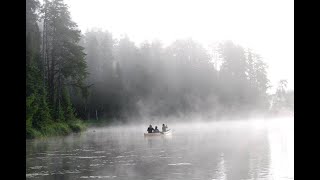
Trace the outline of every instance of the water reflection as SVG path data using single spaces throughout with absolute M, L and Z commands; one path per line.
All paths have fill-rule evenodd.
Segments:
M 265 127 L 252 127 L 244 123 L 233 126 L 216 124 L 207 128 L 200 126 L 186 132 L 182 126 L 172 126 L 175 131 L 172 136 L 144 137 L 142 132 L 136 127 L 124 129 L 120 127 L 116 128 L 99 128 L 91 129 L 81 134 L 76 134 L 65 137 L 49 138 L 45 140 L 35 140 L 27 141 L 26 153 L 27 167 L 27 179 L 96 179 L 100 178 L 107 179 L 222 179 L 226 180 L 251 179 L 279 179 L 284 177 L 293 178 L 290 171 L 293 162 L 290 153 L 291 146 L 286 145 L 290 137 L 279 135 L 279 131 Z
M 217 167 L 214 171 L 213 178 L 212 180 L 225 180 L 227 176 L 226 175 L 226 169 L 225 164 L 224 155 L 222 152 L 220 156 L 220 161 L 218 163 Z
M 272 122 L 269 126 L 270 132 L 268 133 L 268 137 L 270 144 L 271 161 L 272 167 L 271 169 L 273 176 L 274 179 L 293 179 L 294 175 L 294 161 L 293 163 L 294 157 L 294 139 L 293 141 L 294 133 L 294 124 L 292 120 L 293 119 L 286 119 L 283 121 L 276 121 Z

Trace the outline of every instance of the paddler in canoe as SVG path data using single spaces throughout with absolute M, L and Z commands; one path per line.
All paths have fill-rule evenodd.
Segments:
M 156 136 L 167 135 L 171 135 L 171 131 L 172 130 L 168 129 L 168 126 L 164 124 L 163 123 L 162 131 L 159 131 L 158 127 L 156 126 L 155 125 L 155 129 L 151 126 L 153 125 L 149 125 L 149 127 L 147 129 L 148 133 L 144 133 L 144 136 Z
M 169 131 L 168 126 L 164 124 L 163 124 L 162 128 L 162 132 L 160 132 L 160 131 L 156 125 L 154 129 L 151 124 L 150 126 L 149 124 L 149 127 L 147 129 L 148 134 L 152 133 L 156 133 L 156 134 L 160 133 L 162 134 Z
M 150 126 L 149 124 L 148 130 L 147 128 L 148 133 L 153 133 L 154 129 L 151 124 Z
M 168 125 L 163 124 L 162 127 L 162 132 L 166 132 L 168 127 L 166 126 Z
M 159 129 L 157 127 L 156 125 L 153 133 L 160 133 Z

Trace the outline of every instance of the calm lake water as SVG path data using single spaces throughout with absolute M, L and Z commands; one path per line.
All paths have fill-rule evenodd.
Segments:
M 293 118 L 281 118 L 283 119 L 265 120 L 224 122 L 181 124 L 168 124 L 169 128 L 173 129 L 172 135 L 164 137 L 144 137 L 143 133 L 147 128 L 148 124 L 141 126 L 93 127 L 80 134 L 73 134 L 66 137 L 60 137 L 32 140 L 27 140 L 26 153 L 26 179 L 118 179 L 124 180 L 128 179 L 147 180 L 170 179 L 211 180 L 215 179 L 224 180 L 239 180 L 268 179 L 273 180 L 294 179 L 293 169 L 294 165 L 293 149 L 294 127 Z

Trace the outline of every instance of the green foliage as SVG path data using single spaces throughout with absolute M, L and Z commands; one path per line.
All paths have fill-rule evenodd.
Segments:
M 71 121 L 75 120 L 75 114 L 74 116 L 75 111 L 72 106 L 69 94 L 66 88 L 65 89 L 64 87 L 62 96 L 63 104 L 63 109 L 65 109 L 63 116 L 64 116 L 66 121 Z
M 71 19 L 68 7 L 62 0 L 45 1 L 41 8 L 38 0 L 27 0 L 26 15 L 26 67 L 27 71 L 26 84 L 26 108 L 27 114 L 26 123 L 27 137 L 35 137 L 66 134 L 83 130 L 86 126 L 77 118 L 88 119 L 105 119 L 136 115 L 178 115 L 188 113 L 207 112 L 217 114 L 236 114 L 235 110 L 246 112 L 254 109 L 265 110 L 269 107 L 267 91 L 269 87 L 269 81 L 267 77 L 267 66 L 259 55 L 250 50 L 246 51 L 243 47 L 230 41 L 223 42 L 219 46 L 216 55 L 221 62 L 220 66 L 212 63 L 212 54 L 202 45 L 191 39 L 181 39 L 164 48 L 160 41 L 145 42 L 138 47 L 126 36 L 117 40 L 108 31 L 88 31 L 82 36 L 75 23 Z M 39 17 L 43 24 L 41 34 L 38 25 Z M 277 94 L 278 99 L 282 97 L 280 88 Z
M 35 96 L 33 95 L 31 95 L 26 98 L 26 127 L 27 129 L 31 129 L 32 127 L 32 120 L 35 113 L 37 109 L 37 107 L 34 103 L 35 99 Z
M 58 103 L 56 107 L 55 117 L 57 122 L 64 122 L 65 120 L 64 113 L 64 109 L 61 104 L 62 103 Z
M 42 136 L 51 136 L 66 135 L 72 132 L 67 123 L 61 122 L 57 122 L 53 123 L 47 124 L 42 127 L 40 131 L 41 131 Z
M 166 115 L 178 113 L 224 111 L 221 109 L 236 109 L 249 111 L 253 109 L 264 111 L 268 109 L 268 97 L 266 92 L 269 87 L 267 75 L 267 66 L 259 55 L 251 51 L 246 52 L 244 48 L 229 41 L 221 43 L 217 52 L 220 57 L 222 63 L 219 69 L 212 64 L 212 57 L 206 49 L 192 39 L 178 40 L 164 49 L 159 41 L 145 42 L 138 47 L 126 36 L 115 42 L 109 32 L 95 31 L 89 31 L 83 37 L 83 43 L 86 51 L 89 76 L 86 81 L 95 85 L 90 89 L 90 95 L 86 96 L 87 102 L 77 104 L 78 109 L 84 110 L 86 118 L 95 117 L 97 112 L 98 116 L 106 118 L 119 116 L 144 115 Z
M 78 120 L 74 120 L 67 123 L 68 122 L 52 122 L 45 124 L 39 129 L 27 127 L 26 132 L 27 130 L 27 138 L 35 138 L 51 136 L 56 136 L 67 135 L 73 132 L 77 133 L 86 129 L 86 126 L 82 121 Z
M 27 127 L 26 130 L 26 138 L 31 139 L 38 137 L 42 137 L 44 135 L 40 134 L 42 133 L 38 131 L 33 128 Z
M 82 122 L 76 119 L 74 110 L 70 98 L 69 92 L 66 90 L 68 85 L 72 85 L 83 88 L 83 81 L 87 75 L 84 48 L 78 45 L 80 38 L 80 31 L 76 29 L 76 24 L 71 20 L 67 5 L 61 0 L 45 1 L 43 6 L 40 7 L 40 3 L 36 0 L 26 0 L 26 15 L 26 110 L 26 134 L 27 138 L 42 137 L 56 135 L 65 135 L 72 132 L 78 132 L 85 128 Z M 38 25 L 39 16 L 38 12 L 41 12 L 41 17 L 44 21 L 42 49 L 42 55 L 40 49 L 41 41 L 41 37 Z
M 86 126 L 82 121 L 78 120 L 72 120 L 74 121 L 70 121 L 69 124 L 70 129 L 74 132 L 79 132 L 84 130 L 85 128 L 86 130 Z

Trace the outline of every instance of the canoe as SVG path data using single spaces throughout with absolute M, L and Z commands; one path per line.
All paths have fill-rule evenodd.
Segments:
M 144 136 L 160 136 L 171 135 L 172 134 L 172 130 L 170 128 L 169 130 L 165 132 L 155 133 L 144 133 Z

